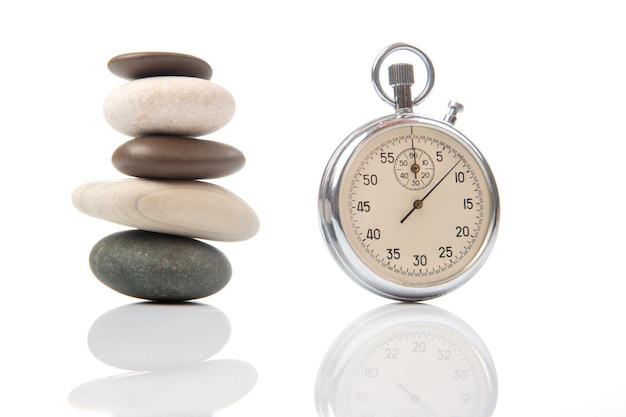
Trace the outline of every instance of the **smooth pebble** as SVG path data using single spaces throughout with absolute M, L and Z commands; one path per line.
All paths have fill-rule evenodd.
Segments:
M 89 262 L 92 272 L 103 283 L 112 289 L 128 296 L 155 301 L 174 302 L 203 298 L 213 294 L 224 288 L 230 280 L 232 271 L 230 263 L 224 254 L 212 246 L 194 239 L 140 230 L 127 230 L 107 236 L 95 244 L 90 253 Z
M 134 137 L 153 135 L 198 136 L 211 133 L 223 127 L 231 120 L 235 110 L 235 101 L 231 94 L 224 88 L 210 81 L 198 78 L 175 76 L 160 76 L 138 79 L 127 83 L 115 89 L 106 97 L 103 107 L 104 117 L 111 127 L 126 135 Z
M 212 69 L 208 63 L 197 57 L 190 55 L 180 53 L 166 52 L 135 52 L 119 55 L 111 59 L 108 63 L 108 69 L 114 74 L 128 80 L 157 76 L 184 76 L 201 78 L 209 80 L 212 75 Z
M 245 158 L 242 152 L 232 146 L 210 140 L 171 136 L 145 136 L 128 141 L 117 148 L 112 157 L 112 162 L 116 169 L 123 173 L 131 176 L 147 178 L 178 179 L 210 179 L 222 177 L 232 174 L 240 170 L 245 164 Z
M 257 215 L 249 205 L 233 193 L 217 185 L 200 181 L 184 180 L 154 180 L 134 179 L 89 182 L 77 188 L 72 195 L 73 204 L 80 211 L 90 216 L 138 229 L 217 241 L 240 241 L 250 238 L 256 234 L 259 228 L 259 221 Z

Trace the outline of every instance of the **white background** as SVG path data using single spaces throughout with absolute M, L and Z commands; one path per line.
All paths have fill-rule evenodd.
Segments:
M 497 177 L 502 203 L 500 234 L 489 261 L 467 285 L 431 303 L 460 317 L 476 330 L 490 350 L 498 370 L 500 395 L 494 416 L 626 416 L 626 370 L 624 324 L 624 175 L 625 26 L 620 2 L 542 1 L 507 2 L 425 1 L 346 2 L 232 1 L 131 1 L 84 2 L 56 0 L 5 3 L 0 16 L 2 147 L 2 340 L 1 345 L 2 415 L 86 415 L 67 404 L 69 391 L 85 382 L 123 372 L 95 360 L 85 342 L 92 322 L 111 309 L 136 302 L 105 287 L 92 276 L 86 259 L 92 246 L 101 237 L 126 228 L 82 215 L 69 202 L 73 188 L 90 180 L 123 178 L 110 164 L 111 153 L 127 139 L 107 126 L 100 109 L 108 92 L 124 82 L 107 71 L 108 59 L 124 52 L 155 50 L 189 53 L 207 60 L 214 69 L 213 81 L 230 90 L 238 105 L 231 123 L 210 137 L 238 147 L 247 156 L 247 165 L 234 176 L 215 181 L 247 200 L 261 218 L 261 232 L 244 243 L 214 244 L 230 258 L 235 273 L 225 290 L 201 302 L 222 310 L 232 323 L 232 337 L 216 358 L 237 358 L 253 364 L 259 375 L 257 385 L 246 399 L 217 415 L 315 416 L 313 393 L 316 371 L 333 340 L 355 318 L 389 301 L 363 291 L 340 271 L 324 247 L 317 221 L 317 187 L 326 162 L 339 142 L 362 123 L 393 111 L 373 93 L 369 71 L 377 53 L 393 42 L 410 42 L 427 53 L 435 65 L 436 81 L 431 95 L 416 111 L 442 118 L 450 98 L 466 105 L 457 125 L 483 152 Z

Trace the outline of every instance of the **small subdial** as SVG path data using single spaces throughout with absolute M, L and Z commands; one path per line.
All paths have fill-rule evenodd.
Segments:
M 420 190 L 428 186 L 433 180 L 435 173 L 435 167 L 432 159 L 428 153 L 418 148 L 408 148 L 396 156 L 394 167 L 394 171 L 397 181 L 404 187 L 410 190 Z

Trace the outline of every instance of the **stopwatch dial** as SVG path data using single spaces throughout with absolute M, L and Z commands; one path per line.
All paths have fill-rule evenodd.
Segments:
M 488 406 L 488 382 L 482 363 L 470 345 L 463 339 L 450 330 L 429 324 L 414 324 L 412 330 L 405 325 L 397 332 L 392 331 L 372 341 L 357 352 L 340 380 L 338 390 L 341 394 L 337 402 L 337 417 L 353 417 L 368 416 L 372 417 L 395 416 L 402 417 L 413 416 L 436 417 L 444 416 L 467 417 L 485 417 L 483 412 Z
M 463 275 L 481 253 L 491 231 L 491 221 L 494 208 L 490 190 L 495 190 L 495 185 L 487 180 L 487 169 L 481 158 L 465 140 L 440 127 L 421 124 L 417 122 L 406 122 L 374 133 L 354 150 L 344 169 L 339 189 L 339 213 L 349 245 L 365 266 L 387 281 L 407 287 L 430 287 L 447 283 Z
M 394 167 L 394 171 L 397 181 L 404 187 L 411 190 L 420 190 L 428 186 L 432 181 L 434 177 L 434 164 L 430 155 L 423 150 L 412 146 L 412 147 L 404 150 L 395 157 Z

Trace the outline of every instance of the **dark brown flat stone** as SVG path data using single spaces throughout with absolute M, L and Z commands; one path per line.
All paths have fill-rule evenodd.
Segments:
M 114 74 L 120 77 L 131 80 L 142 78 L 158 76 L 186 76 L 206 79 L 210 80 L 212 76 L 212 69 L 209 64 L 201 59 L 194 56 L 179 53 L 163 52 L 138 52 L 119 55 L 111 59 L 108 64 L 108 69 Z
M 218 142 L 208 140 L 174 136 L 146 136 L 133 139 L 123 144 L 113 153 L 112 162 L 116 169 L 125 174 L 136 177 L 166 179 L 207 179 L 223 177 L 235 173 L 245 165 L 245 158 L 242 152 L 232 146 Z

